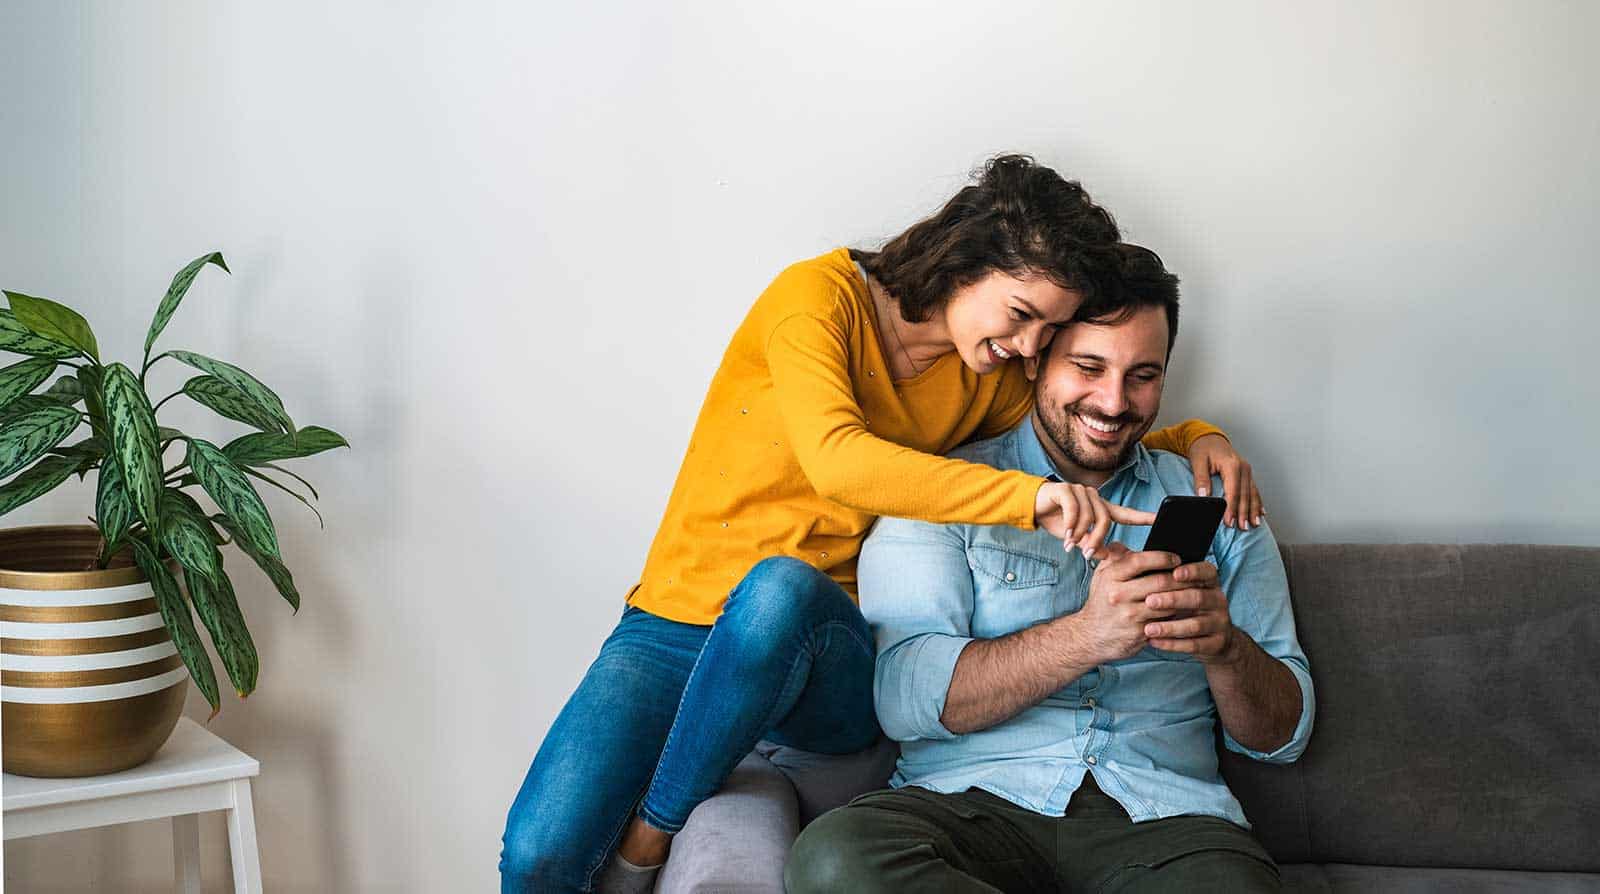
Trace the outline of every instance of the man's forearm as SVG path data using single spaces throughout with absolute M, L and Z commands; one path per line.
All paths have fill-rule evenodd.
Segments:
M 1285 745 L 1294 734 L 1302 709 L 1302 695 L 1298 681 L 1285 665 L 1265 652 L 1248 634 L 1234 627 L 1231 656 L 1206 665 L 1207 678 L 1224 730 L 1240 744 L 1255 751 L 1271 752 Z
M 978 731 L 1009 719 L 1098 666 L 1088 658 L 1073 630 L 1073 615 L 1066 615 L 1000 638 L 975 640 L 962 651 L 955 666 L 940 719 L 945 728 L 958 735 Z

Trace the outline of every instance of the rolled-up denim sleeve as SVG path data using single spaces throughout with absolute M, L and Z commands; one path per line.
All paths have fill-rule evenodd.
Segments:
M 1223 737 L 1227 749 L 1264 762 L 1286 764 L 1297 760 L 1305 750 L 1312 731 L 1316 702 L 1308 661 L 1298 641 L 1286 574 L 1279 549 L 1269 528 L 1263 525 L 1246 532 L 1232 531 L 1231 541 L 1220 560 L 1219 576 L 1224 592 L 1228 593 L 1231 620 L 1267 653 L 1288 668 L 1299 686 L 1301 698 L 1301 712 L 1293 734 L 1285 744 L 1270 752 L 1258 751 L 1239 744 L 1224 728 Z
M 880 519 L 863 546 L 858 563 L 858 586 L 861 609 L 874 634 L 878 652 L 874 685 L 875 704 L 880 724 L 889 737 L 902 742 L 924 739 L 947 739 L 955 737 L 940 721 L 955 666 L 963 649 L 973 640 L 970 631 L 974 597 L 973 582 L 961 526 L 941 525 L 887 517 Z

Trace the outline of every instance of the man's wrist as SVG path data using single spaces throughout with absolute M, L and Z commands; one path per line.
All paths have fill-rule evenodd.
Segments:
M 1226 641 L 1223 649 L 1207 663 L 1220 669 L 1234 669 L 1243 664 L 1246 659 L 1249 645 L 1249 636 L 1236 626 L 1230 623 L 1225 633 Z
M 1068 614 L 1057 617 L 1050 624 L 1051 637 L 1062 665 L 1079 676 L 1101 663 L 1091 654 L 1091 650 L 1075 614 Z

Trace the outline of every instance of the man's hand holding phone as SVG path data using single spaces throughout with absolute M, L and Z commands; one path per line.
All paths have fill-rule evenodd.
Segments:
M 1159 642 L 1185 643 L 1195 638 L 1188 634 L 1189 626 L 1167 630 L 1168 625 L 1186 624 L 1216 602 L 1220 602 L 1223 621 L 1227 620 L 1226 601 L 1218 585 L 1217 568 L 1206 561 L 1183 564 L 1176 554 L 1164 552 L 1133 552 L 1121 543 L 1111 542 L 1101 550 L 1101 560 L 1094 572 L 1084 607 L 1071 616 L 1083 650 L 1099 664 L 1131 657 L 1147 645 L 1164 648 L 1148 631 L 1153 629 L 1165 634 Z M 1204 630 L 1207 637 L 1214 635 L 1213 618 L 1195 629 Z M 1180 645 L 1171 651 L 1191 651 L 1199 656 L 1199 650 Z
M 1151 621 L 1144 626 L 1143 632 L 1152 647 L 1166 651 L 1191 654 L 1204 663 L 1226 663 L 1234 658 L 1233 646 L 1239 633 L 1232 623 L 1226 598 L 1217 582 L 1215 567 L 1203 561 L 1200 566 L 1211 569 L 1209 586 L 1197 586 L 1175 591 L 1154 594 L 1145 601 L 1150 610 L 1172 612 L 1171 617 Z

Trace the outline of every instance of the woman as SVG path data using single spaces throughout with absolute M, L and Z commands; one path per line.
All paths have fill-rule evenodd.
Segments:
M 869 747 L 879 734 L 872 707 L 873 640 L 853 600 L 856 552 L 875 517 L 886 514 L 938 522 L 1044 527 L 1087 556 L 1102 544 L 1112 523 L 1148 524 L 1154 516 L 1106 504 L 1095 490 L 941 457 L 962 442 L 999 435 L 1024 420 L 1031 409 L 1033 365 L 1054 334 L 1097 294 L 1098 258 L 1120 235 L 1110 216 L 1073 183 L 1021 156 L 1000 156 L 938 212 L 873 253 L 837 250 L 786 269 L 760 297 L 734 337 L 711 384 L 658 533 L 619 623 L 542 743 L 508 817 L 501 864 L 504 891 L 590 891 L 614 852 L 608 878 L 646 882 L 694 807 L 718 789 L 738 762 L 763 738 L 806 751 L 843 755 Z M 1247 468 L 1213 426 L 1193 421 L 1149 434 L 1146 445 L 1189 454 L 1201 482 L 1220 470 L 1228 481 L 1229 519 L 1244 528 L 1262 512 Z

